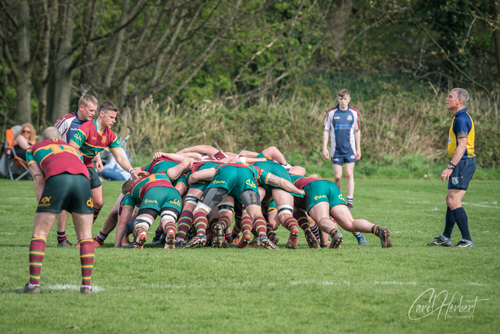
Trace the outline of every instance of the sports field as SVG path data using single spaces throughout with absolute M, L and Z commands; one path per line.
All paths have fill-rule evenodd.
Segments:
M 96 259 L 92 281 L 94 294 L 90 296 L 79 295 L 81 278 L 78 248 L 57 248 L 55 225 L 48 239 L 42 274 L 40 295 L 19 295 L 14 293 L 28 281 L 28 252 L 36 203 L 32 182 L 27 181 L 13 182 L 0 179 L 0 188 L 3 195 L 0 210 L 0 333 L 69 333 L 250 333 L 397 333 L 498 333 L 500 326 L 500 245 L 500 181 L 472 181 L 464 201 L 470 224 L 471 234 L 476 247 L 462 249 L 426 246 L 444 227 L 446 184 L 436 180 L 357 180 L 353 215 L 390 228 L 393 242 L 393 249 L 381 249 L 378 237 L 367 235 L 369 246 L 358 246 L 355 238 L 346 232 L 342 249 L 309 249 L 302 235 L 297 250 L 284 249 L 283 245 L 288 235 L 283 228 L 279 230 L 281 249 L 275 251 L 260 249 L 181 249 L 169 251 L 147 245 L 144 250 L 114 249 L 114 231 L 103 247 L 96 249 Z M 105 205 L 92 231 L 96 236 L 122 185 L 118 182 L 107 182 L 103 184 Z M 66 232 L 70 241 L 76 243 L 76 237 L 70 222 Z M 457 226 L 452 237 L 454 244 L 460 240 L 460 234 Z M 149 241 L 155 232 L 151 228 Z

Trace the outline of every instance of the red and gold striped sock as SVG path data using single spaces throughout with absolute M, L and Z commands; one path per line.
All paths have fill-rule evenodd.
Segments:
M 38 286 L 39 284 L 42 266 L 43 265 L 45 245 L 47 240 L 43 238 L 32 238 L 30 243 L 29 256 L 30 278 L 29 283 L 33 286 Z
M 241 231 L 244 233 L 251 233 L 252 227 L 252 220 L 249 216 L 245 215 L 242 217 L 241 224 Z
M 206 234 L 206 232 L 208 221 L 206 216 L 203 210 L 199 210 L 194 213 L 193 220 L 194 225 L 196 229 L 197 235 L 200 234 Z
M 257 217 L 254 222 L 255 229 L 258 233 L 260 237 L 266 237 L 266 230 L 267 232 L 266 224 L 266 220 L 262 217 Z
M 295 228 L 298 229 L 298 224 L 297 220 L 293 217 L 288 217 L 282 225 L 290 231 Z
M 176 233 L 177 227 L 174 221 L 167 220 L 163 225 L 163 223 L 162 221 L 163 229 L 165 232 L 165 234 L 167 234 L 171 231 L 173 231 L 174 235 Z
M 219 223 L 221 224 L 223 231 L 231 225 L 231 217 L 227 216 L 223 216 L 219 218 Z
M 95 223 L 95 221 L 96 221 L 101 210 L 102 209 L 98 209 L 94 208 L 93 211 L 94 209 L 93 219 L 93 223 Z
M 60 243 L 67 239 L 66 234 L 65 236 L 65 231 L 59 232 L 61 231 L 57 231 L 57 239 L 58 243 Z
M 137 226 L 139 227 L 134 227 L 133 234 L 134 238 L 136 239 L 142 232 L 146 232 L 147 234 L 147 230 L 146 228 L 142 226 Z
M 82 286 L 86 286 L 91 287 L 91 279 L 94 263 L 94 252 L 95 250 L 93 241 L 90 237 L 89 239 L 84 239 L 80 241 L 80 257 L 82 277 Z
M 294 217 L 297 221 L 299 225 L 305 232 L 310 231 L 311 231 L 309 223 L 309 221 L 305 212 L 298 210 L 300 211 L 295 211 L 293 215 Z
M 176 239 L 178 238 L 184 240 L 186 236 L 187 233 L 191 227 L 193 219 L 193 213 L 190 211 L 186 210 L 182 212 L 178 222 L 178 231 L 176 235 Z
M 374 225 L 371 230 L 371 233 L 376 234 L 374 235 L 379 236 L 379 229 L 380 231 L 379 227 L 381 226 L 378 225 Z

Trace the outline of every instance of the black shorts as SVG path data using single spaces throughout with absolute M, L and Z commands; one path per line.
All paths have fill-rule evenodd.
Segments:
M 457 164 L 449 178 L 448 189 L 462 189 L 467 190 L 470 181 L 476 169 L 476 161 L 475 157 L 473 158 L 463 159 Z
M 60 213 L 63 209 L 71 213 L 89 214 L 93 214 L 93 204 L 90 187 L 90 182 L 85 176 L 80 174 L 76 175 L 65 173 L 50 177 L 46 182 L 43 193 L 39 202 L 36 213 L 41 213 L 45 212 Z

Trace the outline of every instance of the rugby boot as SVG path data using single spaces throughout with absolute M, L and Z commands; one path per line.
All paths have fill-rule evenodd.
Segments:
M 260 237 L 260 244 L 261 248 L 268 249 L 278 249 L 278 247 L 271 241 L 267 238 L 267 237 L 264 236 Z
M 90 287 L 84 286 L 86 287 L 81 287 L 80 289 L 80 293 L 85 295 L 89 295 L 92 294 L 92 290 L 91 287 Z
M 452 247 L 458 247 L 462 248 L 467 247 L 474 247 L 474 245 L 472 241 L 464 239 L 461 239 L 457 244 Z
M 152 241 L 152 244 L 155 245 L 161 245 L 165 244 L 166 236 L 163 232 L 158 238 L 157 239 L 156 234 Z
M 93 238 L 93 241 L 94 247 L 101 247 L 103 245 L 104 241 L 103 241 L 99 238 L 97 236 Z
M 360 231 L 358 235 L 357 233 L 357 235 L 353 233 L 353 234 L 356 238 L 358 242 L 358 245 L 367 245 L 368 243 L 366 239 L 362 233 Z
M 214 233 L 213 235 L 213 239 L 212 246 L 216 248 L 222 248 L 222 245 L 225 240 L 225 237 L 224 232 L 220 223 L 216 223 L 213 228 Z
M 297 247 L 298 241 L 299 231 L 298 227 L 293 227 L 291 231 L 290 230 L 290 235 L 288 241 L 286 245 L 286 248 L 291 249 L 297 249 L 298 245 Z
M 381 241 L 382 248 L 391 248 L 392 246 L 392 242 L 390 236 L 390 232 L 388 228 L 386 227 L 380 226 L 379 229 L 379 237 Z
M 238 244 L 238 248 L 246 248 L 250 242 L 252 237 L 251 233 L 247 232 L 242 234 L 244 235 L 241 238 L 241 239 Z
M 253 236 L 255 237 L 250 241 L 249 246 L 250 247 L 256 247 L 260 246 L 260 238 L 257 234 L 257 236 Z
M 30 287 L 29 281 L 22 290 L 17 291 L 18 294 L 40 294 L 40 290 L 39 286 L 34 286 Z
M 272 241 L 275 245 L 277 245 L 279 241 L 279 236 L 274 232 L 270 232 L 268 235 L 268 239 Z
M 429 246 L 440 246 L 451 247 L 452 245 L 452 243 L 451 238 L 447 238 L 441 235 L 437 236 L 434 241 L 426 244 Z
M 214 236 L 212 232 L 211 234 L 210 232 L 206 234 L 207 241 L 206 242 L 206 246 L 208 247 L 212 247 L 213 243 Z
M 207 242 L 207 238 L 205 234 L 200 234 L 191 239 L 189 242 L 184 245 L 184 248 L 198 248 L 203 247 L 205 246 Z
M 63 241 L 58 243 L 57 247 L 71 247 L 73 246 L 67 239 Z M 75 247 L 80 247 L 79 242 L 78 245 Z
M 318 241 L 314 235 L 310 230 L 306 230 L 305 233 L 306 240 L 310 248 L 316 249 L 320 249 L 321 248 Z
M 232 245 L 238 245 L 241 239 L 241 233 L 236 234 L 238 235 L 232 235 L 231 242 Z
M 339 229 L 337 230 L 334 236 L 333 236 L 329 247 L 332 248 L 336 249 L 340 248 L 343 241 L 343 236 Z
M 137 246 L 134 248 L 141 249 L 144 247 L 144 246 L 147 240 L 147 233 L 144 231 L 140 233 L 136 240 L 136 242 Z
M 164 249 L 173 249 L 177 248 L 175 246 L 174 240 L 175 242 L 175 233 L 171 230 L 169 230 L 166 236 L 165 246 Z
M 180 241 L 175 241 L 174 244 L 175 248 L 183 248 L 184 246 L 184 240 L 178 240 Z

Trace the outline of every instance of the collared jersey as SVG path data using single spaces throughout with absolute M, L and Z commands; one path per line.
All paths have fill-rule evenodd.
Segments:
M 101 151 L 105 148 L 109 146 L 110 150 L 116 150 L 120 148 L 118 143 L 116 134 L 110 129 L 106 128 L 103 133 L 98 133 L 96 120 L 85 123 L 76 130 L 70 142 L 78 146 L 84 157 L 84 162 L 87 167 L 93 167 L 92 159 Z
M 60 131 L 62 140 L 69 143 L 74 134 L 75 130 L 80 126 L 87 122 L 87 120 L 83 121 L 79 119 L 77 115 L 77 111 L 66 114 L 58 119 L 55 124 L 54 127 Z
M 449 130 L 448 147 L 448 154 L 450 159 L 454 156 L 456 149 L 458 145 L 458 138 L 467 138 L 467 145 L 464 154 L 461 159 L 466 159 L 475 157 L 474 148 L 475 136 L 474 123 L 472 119 L 468 113 L 467 113 L 465 107 L 456 113 L 453 118 L 451 126 Z
M 355 109 L 349 106 L 347 110 L 340 110 L 338 104 L 335 108 L 328 111 L 324 122 L 323 129 L 330 132 L 331 146 L 330 154 L 332 158 L 336 153 L 342 155 L 356 155 L 356 150 L 354 132 L 360 129 L 359 117 L 357 109 Z
M 48 180 L 52 176 L 58 175 L 64 173 L 75 174 L 82 174 L 86 177 L 89 178 L 88 170 L 84 164 L 82 156 L 79 150 L 63 141 L 58 139 L 48 139 L 34 144 L 26 151 L 26 157 L 29 165 L 37 162 L 45 175 L 45 180 Z
M 164 173 L 158 173 L 154 174 L 151 174 L 133 182 L 129 190 L 125 196 L 122 207 L 130 206 L 133 207 L 141 203 L 146 192 L 150 189 L 156 187 L 165 187 L 175 189 L 172 185 L 169 177 Z

